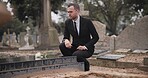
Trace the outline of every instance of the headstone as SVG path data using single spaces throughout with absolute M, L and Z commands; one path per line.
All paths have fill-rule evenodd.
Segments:
M 2 40 L 2 44 L 3 46 L 8 45 L 8 43 L 7 45 L 8 37 L 5 31 L 3 34 Z
M 25 35 L 24 39 L 26 43 L 26 46 L 29 46 L 29 32 L 30 28 L 28 27 L 25 29 L 27 30 L 27 34 Z
M 96 21 L 92 21 L 96 29 L 98 34 L 99 34 L 99 40 L 96 44 L 96 49 L 98 49 L 109 50 L 110 48 L 110 37 L 106 35 L 106 25 L 101 23 L 102 22 Z
M 34 46 L 31 46 L 29 43 L 30 30 L 30 28 L 28 26 L 26 29 L 27 33 L 24 38 L 25 42 L 26 42 L 25 46 L 19 48 L 19 50 L 30 50 L 34 49 Z
M 111 51 L 115 50 L 115 40 L 116 36 L 114 35 L 113 34 L 110 38 L 110 50 L 113 50 Z
M 38 27 L 37 25 L 35 28 L 35 32 L 34 30 L 32 37 L 33 42 L 33 46 L 36 47 L 38 46 L 38 41 L 39 37 L 38 39 L 39 34 Z
M 24 38 L 26 34 L 26 32 L 20 32 L 20 35 L 19 33 L 17 40 L 18 38 L 18 42 L 20 46 L 20 47 L 24 46 L 26 43 L 24 39 Z
M 143 64 L 148 66 L 148 57 L 145 57 L 143 61 Z
M 126 56 L 127 55 L 123 55 L 111 54 L 107 54 L 105 55 L 96 57 L 98 58 L 96 59 L 100 59 L 113 60 L 117 60 Z
M 136 49 L 143 50 L 148 49 L 148 23 L 147 19 L 148 21 L 148 16 L 144 16 L 143 18 L 139 19 L 135 22 L 135 25 L 129 26 L 128 26 L 122 31 L 120 35 L 116 37 L 116 43 L 115 45 L 116 49 L 125 48 L 126 50 L 126 48 L 135 50 Z
M 10 38 L 10 46 L 13 47 L 19 47 L 19 45 L 16 39 L 16 35 L 14 31 Z
M 97 33 L 98 33 L 100 38 L 99 41 L 104 41 L 104 40 L 106 36 L 106 25 L 98 21 L 92 21 L 97 31 Z

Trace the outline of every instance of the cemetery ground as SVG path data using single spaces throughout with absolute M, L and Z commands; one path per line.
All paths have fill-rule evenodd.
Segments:
M 134 53 L 132 52 L 137 52 L 139 51 L 135 51 L 119 52 L 120 51 L 116 52 L 117 51 L 109 52 L 110 51 L 103 52 L 105 51 L 101 52 L 100 50 L 96 50 L 93 56 L 92 57 L 87 60 L 89 60 L 91 65 L 90 70 L 91 71 L 82 71 L 78 69 L 74 68 L 55 69 L 53 70 L 38 71 L 31 73 L 29 73 L 21 75 L 17 75 L 11 78 L 148 78 L 148 72 L 139 68 L 141 66 L 143 66 L 143 60 L 148 57 L 148 52 L 142 53 L 141 52 L 143 51 L 141 51 L 138 53 Z M 14 57 L 27 56 L 34 55 L 39 52 L 43 55 L 49 55 L 49 57 L 53 58 L 61 56 L 61 54 L 59 50 L 32 50 L 28 51 L 10 50 L 1 50 L 0 52 L 0 56 L 1 58 L 10 57 Z M 104 57 L 106 55 L 112 55 L 110 56 Z M 119 56 L 119 57 L 116 55 L 121 55 L 122 57 Z M 148 70 L 147 68 L 143 68 L 146 69 Z

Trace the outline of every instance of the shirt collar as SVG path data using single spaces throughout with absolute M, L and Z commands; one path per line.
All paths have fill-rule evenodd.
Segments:
M 75 20 L 72 21 L 78 23 L 80 20 L 80 16 L 78 14 L 78 18 Z

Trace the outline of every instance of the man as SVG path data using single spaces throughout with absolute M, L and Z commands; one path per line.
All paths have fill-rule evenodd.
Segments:
M 80 62 L 84 62 L 84 63 L 85 68 L 84 66 L 85 71 L 89 71 L 89 67 L 90 67 L 89 63 L 86 58 L 87 58 L 91 57 L 94 52 L 94 44 L 98 41 L 99 37 L 94 26 L 90 20 L 82 17 L 79 15 L 80 9 L 78 4 L 72 3 L 68 5 L 67 11 L 69 15 L 70 19 L 69 19 L 65 21 L 65 27 L 64 34 L 63 43 L 60 44 L 59 47 L 61 51 L 61 53 L 65 56 L 77 56 L 77 61 Z M 70 40 L 70 35 L 71 35 L 73 40 L 72 39 L 72 44 Z

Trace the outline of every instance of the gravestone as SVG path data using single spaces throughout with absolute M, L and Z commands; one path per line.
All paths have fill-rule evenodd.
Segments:
M 116 35 L 112 35 L 110 38 L 110 50 L 113 50 L 111 51 L 115 50 L 115 41 Z
M 15 47 L 18 48 L 19 46 L 19 45 L 16 39 L 16 35 L 14 31 L 10 38 L 10 45 L 11 47 Z
M 148 57 L 145 57 L 143 61 L 143 64 L 147 66 L 148 66 Z
M 115 38 L 116 43 L 115 46 L 116 49 L 124 48 L 127 49 L 131 49 L 135 50 L 136 49 L 143 50 L 148 49 L 148 25 L 147 27 L 148 23 L 148 16 L 144 16 L 143 18 L 139 19 L 135 22 L 135 25 L 129 26 L 128 26 L 122 31 L 120 35 Z
M 18 42 L 20 46 L 21 47 L 25 45 L 26 43 L 24 39 L 24 37 L 26 34 L 26 32 L 20 32 L 20 34 L 18 36 Z
M 38 49 L 48 49 L 57 48 L 59 45 L 58 35 L 56 30 L 53 26 L 52 22 L 51 21 L 51 7 L 50 0 L 43 0 L 43 23 L 40 29 L 40 35 L 41 33 L 40 39 L 41 43 L 40 44 L 37 48 Z
M 26 42 L 25 46 L 19 48 L 19 50 L 30 50 L 34 49 L 34 46 L 32 46 L 29 44 L 30 32 L 30 28 L 28 26 L 26 29 L 27 33 L 24 37 L 25 42 Z
M 4 46 L 9 44 L 7 44 L 8 38 L 8 37 L 6 33 L 7 32 L 4 32 L 2 38 L 2 45 Z
M 96 44 L 96 49 L 101 49 L 106 50 L 110 49 L 110 37 L 106 35 L 106 25 L 101 23 L 98 21 L 92 21 L 96 29 L 99 36 L 99 40 Z
M 38 26 L 37 27 L 36 25 L 35 30 L 33 33 L 32 37 L 33 43 L 31 44 L 35 47 L 39 46 L 38 45 L 38 43 L 39 37 L 38 39 L 39 35 Z

